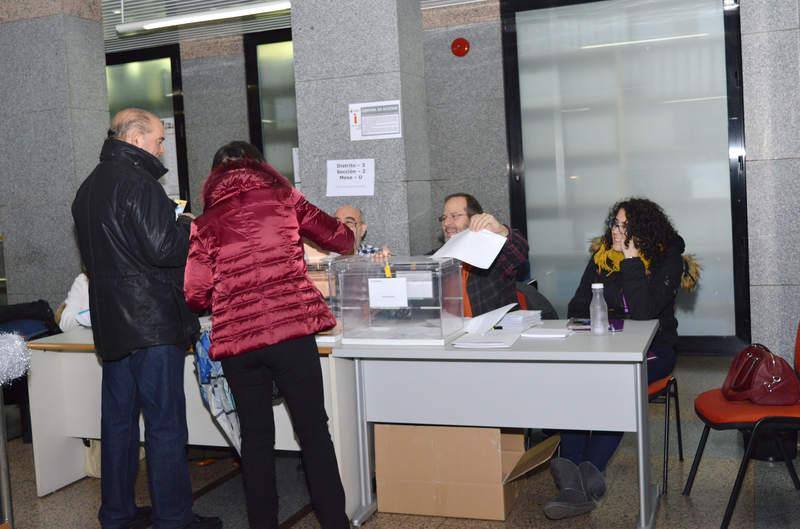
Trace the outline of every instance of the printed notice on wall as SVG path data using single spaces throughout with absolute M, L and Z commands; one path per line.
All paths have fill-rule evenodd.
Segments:
M 164 149 L 164 153 L 161 158 L 162 163 L 169 171 L 159 180 L 164 188 L 167 195 L 174 200 L 180 198 L 180 194 L 178 174 L 177 153 L 175 123 L 174 118 L 161 118 L 164 129 L 164 140 L 163 145 Z
M 401 115 L 401 106 L 399 100 L 385 101 L 349 104 L 349 114 L 351 141 L 398 138 L 402 138 Z
M 349 160 L 327 160 L 327 183 L 326 196 L 330 197 L 339 196 L 374 196 L 375 166 L 375 159 L 351 159 Z

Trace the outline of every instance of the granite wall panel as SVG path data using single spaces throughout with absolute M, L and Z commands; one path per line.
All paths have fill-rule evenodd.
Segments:
M 244 59 L 243 54 L 237 53 L 233 55 L 209 56 L 182 60 L 182 68 L 189 182 L 192 210 L 196 214 L 202 213 L 202 205 L 200 195 L 204 181 L 210 171 L 211 161 L 216 150 L 226 143 L 235 140 L 250 141 L 248 122 Z M 228 46 L 235 52 L 242 49 Z
M 0 202 L 0 232 L 4 237 L 4 253 L 9 303 L 45 299 L 55 308 L 64 298 L 80 267 L 70 208 L 77 188 L 97 162 L 100 148 L 108 126 L 108 117 L 105 87 L 103 42 L 99 19 L 93 20 L 92 2 L 51 2 L 34 4 L 27 16 L 0 10 L 0 157 L 4 162 L 0 172 L 4 192 Z M 46 10 L 58 7 L 53 14 Z
M 795 29 L 742 35 L 743 85 L 744 94 L 747 155 L 749 160 L 792 158 L 800 157 L 800 91 L 797 87 L 800 76 L 800 30 Z
M 800 28 L 800 18 L 798 14 L 798 0 L 740 0 L 741 34 L 794 29 Z
M 353 77 L 381 72 L 396 72 L 400 70 L 400 51 L 398 29 L 398 0 L 341 0 L 334 2 L 327 0 L 300 0 L 292 3 L 292 27 L 295 58 L 295 77 L 297 81 L 336 78 L 346 76 Z M 411 27 L 404 23 L 405 28 Z
M 504 87 L 503 83 L 502 44 L 499 18 L 482 16 L 479 23 L 445 26 L 440 23 L 425 32 L 425 75 L 428 103 L 428 137 L 430 145 L 430 167 L 432 183 L 432 207 L 438 217 L 445 195 L 456 192 L 467 192 L 476 196 L 486 211 L 507 223 L 510 217 Z M 466 37 L 470 42 L 470 52 L 463 58 L 453 56 L 449 45 L 457 37 Z M 497 5 L 487 2 L 481 8 L 497 10 Z
M 742 0 L 741 7 L 743 78 L 745 121 L 750 281 L 750 308 L 752 341 L 763 343 L 791 361 L 797 322 L 800 317 L 800 268 L 796 258 L 800 245 L 800 185 L 796 179 L 800 168 L 800 98 L 797 87 L 800 82 L 800 36 L 797 0 Z
M 797 177 L 800 172 L 800 159 L 753 161 L 748 164 L 747 182 L 748 194 L 748 211 L 750 266 L 750 285 L 767 285 L 800 284 L 800 261 L 796 258 L 800 253 L 800 224 L 798 220 L 798 196 L 800 196 L 800 182 Z

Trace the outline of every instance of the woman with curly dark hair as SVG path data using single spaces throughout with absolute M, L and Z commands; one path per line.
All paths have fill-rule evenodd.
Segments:
M 682 282 L 684 243 L 659 205 L 645 198 L 629 198 L 615 204 L 609 211 L 604 235 L 592 249 L 593 253 L 573 298 L 568 305 L 568 317 L 588 317 L 593 283 L 602 283 L 610 318 L 628 318 L 636 320 L 659 319 L 660 326 L 647 355 L 648 380 L 653 381 L 669 375 L 675 366 L 675 349 L 678 322 L 675 317 L 675 299 Z M 552 459 L 550 470 L 561 493 L 544 507 L 545 514 L 553 520 L 590 512 L 606 492 L 604 472 L 622 437 L 623 432 L 563 431 L 561 435 L 560 457 Z

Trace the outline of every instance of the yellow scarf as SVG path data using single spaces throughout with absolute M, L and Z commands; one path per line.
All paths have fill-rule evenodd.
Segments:
M 610 275 L 615 272 L 619 272 L 621 262 L 625 259 L 624 252 L 606 248 L 604 241 L 595 253 L 593 259 L 598 268 L 598 272 L 605 272 L 606 276 Z M 649 271 L 650 260 L 641 255 L 639 257 L 645 267 L 645 271 Z

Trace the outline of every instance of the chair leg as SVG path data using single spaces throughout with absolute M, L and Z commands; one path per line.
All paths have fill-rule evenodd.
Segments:
M 781 441 L 780 437 L 776 435 L 775 440 L 778 450 L 784 460 L 786 465 L 795 488 L 800 490 L 800 481 L 795 470 L 793 462 L 789 459 Z
M 752 449 L 760 432 L 758 427 L 755 427 L 751 435 L 750 441 L 747 446 L 737 474 L 736 480 L 728 502 L 720 529 L 727 529 L 729 524 L 738 499 L 751 456 Z
M 687 481 L 682 494 L 686 496 L 690 495 L 693 484 L 707 440 L 710 430 L 710 426 L 706 425 L 703 431 L 693 462 Z
M 664 431 L 664 442 L 663 465 L 662 490 L 662 494 L 667 494 L 668 478 L 669 439 L 670 408 L 670 392 L 668 387 L 665 396 L 665 408 Z
M 673 378 L 671 382 L 673 387 L 671 392 L 674 398 L 676 421 L 677 432 L 678 440 L 679 460 L 683 461 L 684 459 L 682 441 L 682 435 L 680 413 L 679 401 L 678 394 L 678 385 L 677 380 Z

